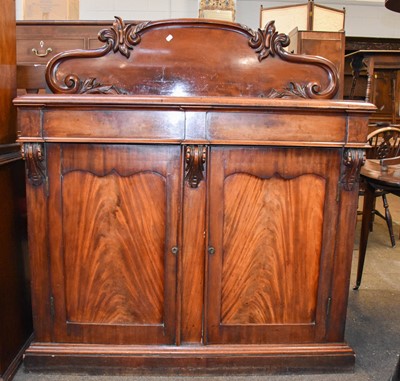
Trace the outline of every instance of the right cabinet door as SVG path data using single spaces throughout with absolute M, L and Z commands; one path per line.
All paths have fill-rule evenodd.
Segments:
M 209 344 L 225 343 L 236 344 L 307 343 L 324 341 L 330 301 L 330 287 L 335 247 L 335 236 L 338 217 L 338 204 L 337 197 L 341 157 L 339 149 L 247 147 L 212 147 L 210 158 L 209 191 L 209 249 L 207 273 L 206 320 L 206 334 L 205 341 Z

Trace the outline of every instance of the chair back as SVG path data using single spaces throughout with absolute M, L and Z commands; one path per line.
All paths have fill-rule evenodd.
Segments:
M 367 150 L 367 159 L 382 159 L 395 157 L 400 155 L 400 128 L 391 126 L 378 129 L 369 134 L 367 138 L 371 148 Z

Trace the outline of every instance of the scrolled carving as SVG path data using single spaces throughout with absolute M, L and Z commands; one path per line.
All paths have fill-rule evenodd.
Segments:
M 277 33 L 274 21 L 269 21 L 263 30 L 259 28 L 256 32 L 246 26 L 241 26 L 247 30 L 251 37 L 248 41 L 250 47 L 253 48 L 258 55 L 258 59 L 260 62 L 270 56 L 278 56 L 285 61 L 302 64 L 307 64 L 319 66 L 327 73 L 329 83 L 326 89 L 321 89 L 321 85 L 315 82 L 311 82 L 304 86 L 304 93 L 307 98 L 318 99 L 329 99 L 333 97 L 338 90 L 339 84 L 339 78 L 337 70 L 334 64 L 330 61 L 324 58 L 315 56 L 301 55 L 292 54 L 284 49 L 290 44 L 290 39 L 287 35 Z M 300 95 L 293 94 L 295 97 Z
M 284 88 L 266 89 L 271 92 L 265 96 L 271 98 L 287 98 L 291 97 L 319 99 L 330 99 L 336 94 L 339 84 L 337 69 L 333 63 L 321 57 L 313 56 L 292 54 L 283 49 L 289 45 L 290 40 L 288 36 L 277 32 L 273 21 L 269 22 L 264 29 L 253 30 L 246 26 L 238 24 L 217 21 L 189 19 L 171 20 L 164 20 L 152 22 L 145 22 L 137 25 L 125 23 L 120 17 L 116 17 L 111 28 L 100 31 L 98 38 L 105 44 L 100 48 L 92 50 L 74 50 L 58 54 L 49 61 L 46 72 L 46 80 L 49 87 L 54 93 L 74 94 L 88 93 L 93 94 L 126 94 L 127 92 L 119 88 L 113 83 L 105 83 L 92 77 L 81 78 L 77 73 L 62 74 L 57 71 L 63 62 L 70 59 L 97 58 L 105 56 L 111 52 L 117 53 L 129 58 L 135 46 L 140 43 L 144 34 L 153 30 L 173 27 L 182 28 L 214 28 L 229 32 L 234 32 L 239 34 L 248 41 L 249 46 L 258 54 L 258 60 L 261 62 L 271 56 L 296 64 L 305 64 L 311 66 L 317 66 L 327 73 L 327 84 L 324 89 L 318 80 L 301 83 L 302 78 L 290 79 Z M 96 75 L 98 79 L 100 74 Z
M 204 166 L 206 162 L 207 152 L 207 147 L 202 145 L 191 145 L 186 147 L 185 158 L 186 165 L 185 170 L 185 179 L 188 183 L 191 188 L 197 188 L 199 184 L 204 178 Z
M 273 89 L 271 91 L 266 97 L 269 98 L 293 98 L 291 97 L 307 98 L 307 94 L 306 87 L 303 85 L 296 83 L 290 82 L 287 88 L 284 88 L 284 89 L 280 91 Z
M 251 37 L 248 42 L 251 48 L 255 49 L 256 53 L 258 53 L 258 59 L 261 63 L 261 61 L 266 58 L 270 55 L 274 56 L 277 52 L 277 48 L 281 47 L 285 47 L 289 45 L 290 41 L 289 37 L 284 34 L 278 34 L 274 25 L 274 21 L 270 21 L 263 30 L 259 28 L 256 32 L 249 28 L 245 27 L 251 35 Z
M 360 170 L 366 159 L 366 155 L 365 150 L 359 149 L 345 149 L 343 156 L 343 162 L 341 179 L 341 183 L 344 190 L 348 191 L 352 191 L 359 180 L 359 176 Z
M 97 78 L 90 78 L 86 80 L 82 83 L 79 93 L 84 94 L 127 94 L 127 91 L 124 90 L 113 85 L 104 85 L 100 83 L 95 79 Z
M 139 33 L 150 22 L 146 22 L 136 25 L 131 24 L 125 25 L 124 21 L 119 17 L 116 16 L 112 28 L 100 31 L 98 37 L 100 41 L 105 42 L 112 47 L 113 53 L 119 52 L 123 55 L 128 58 L 130 57 L 130 51 L 133 50 L 134 46 L 140 43 L 141 37 Z
M 30 183 L 35 186 L 40 186 L 46 178 L 46 170 L 44 156 L 44 146 L 40 143 L 24 143 L 21 147 L 21 151 L 22 157 L 26 162 L 26 169 L 27 177 Z
M 118 94 L 126 94 L 126 92 L 118 88 L 112 84 L 98 84 L 95 79 L 91 78 L 87 79 L 81 79 L 75 74 L 70 74 L 60 81 L 56 76 L 59 65 L 66 60 L 77 58 L 95 58 L 104 56 L 112 50 L 115 53 L 119 52 L 129 59 L 130 53 L 134 46 L 140 43 L 141 39 L 139 32 L 143 30 L 150 22 L 141 23 L 137 25 L 131 24 L 126 25 L 120 17 L 116 17 L 112 27 L 108 29 L 101 30 L 98 35 L 99 40 L 106 44 L 100 48 L 91 50 L 73 50 L 61 53 L 53 57 L 48 63 L 46 71 L 46 80 L 49 87 L 54 93 L 75 94 L 87 93 Z

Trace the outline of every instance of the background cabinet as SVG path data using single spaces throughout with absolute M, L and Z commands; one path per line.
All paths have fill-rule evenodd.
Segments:
M 345 43 L 345 32 L 312 31 L 308 30 L 299 30 L 296 28 L 289 33 L 290 40 L 290 44 L 287 49 L 296 54 L 304 54 L 321 56 L 329 60 L 335 64 L 339 74 L 339 89 L 336 98 L 343 99 L 344 91 L 344 87 L 343 83 L 344 79 L 344 65 Z
M 17 69 L 17 87 L 19 90 L 19 94 L 30 93 L 45 92 L 47 88 L 45 80 L 45 68 L 48 61 L 57 54 L 68 50 L 79 49 L 95 49 L 103 45 L 98 39 L 99 30 L 109 27 L 112 21 L 18 21 L 16 28 L 17 50 L 16 49 Z
M 362 99 L 374 103 L 377 107 L 377 112 L 371 119 L 371 123 L 385 122 L 391 124 L 396 124 L 400 123 L 400 51 L 396 50 L 360 50 L 346 55 L 347 72 L 351 70 L 351 85 L 348 76 L 347 87 L 348 99 Z
M 24 168 L 21 157 L 19 144 L 15 144 L 16 134 L 16 111 L 12 104 L 12 100 L 16 95 L 15 7 L 14 0 L 3 0 L 2 5 L 2 11 L 0 15 L 0 67 L 0 81 L 2 85 L 0 91 L 0 312 L 0 380 L 11 380 L 21 360 L 23 349 L 32 331 L 29 291 L 29 276 L 27 276 L 26 223 L 26 214 Z

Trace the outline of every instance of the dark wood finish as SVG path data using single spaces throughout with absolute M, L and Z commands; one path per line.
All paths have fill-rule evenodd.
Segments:
M 290 41 L 290 45 L 288 46 L 288 50 L 296 54 L 301 54 L 316 55 L 324 57 L 328 59 L 334 63 L 339 73 L 339 90 L 335 97 L 337 99 L 343 99 L 344 91 L 343 85 L 344 81 L 344 66 L 345 44 L 345 32 L 333 32 L 307 31 L 299 30 L 296 28 L 289 33 Z
M 16 29 L 17 49 L 17 82 L 18 94 L 44 92 L 48 91 L 44 76 L 45 66 L 49 60 L 57 54 L 67 50 L 76 49 L 93 49 L 101 47 L 103 44 L 98 39 L 97 35 L 100 30 L 109 26 L 113 21 L 55 21 L 51 20 L 41 21 L 34 21 L 25 20 L 21 21 L 17 21 Z M 135 24 L 138 22 L 132 21 L 130 22 Z
M 350 36 L 346 36 L 345 47 L 346 54 L 361 50 L 395 50 L 400 49 L 400 39 L 392 38 L 362 37 Z
M 360 287 L 365 259 L 368 240 L 373 213 L 375 197 L 375 193 L 383 191 L 400 196 L 400 165 L 389 165 L 383 168 L 378 160 L 369 159 L 361 171 L 362 177 L 366 185 L 365 188 L 363 208 L 363 214 L 359 247 L 359 253 L 357 273 L 356 284 L 354 288 L 356 290 Z
M 390 10 L 396 12 L 400 12 L 400 4 L 398 0 L 385 0 L 385 7 Z
M 347 88 L 346 93 L 349 99 L 363 98 L 368 102 L 374 103 L 377 107 L 377 112 L 371 119 L 371 123 L 377 122 L 400 123 L 400 51 L 396 50 L 363 50 L 346 55 L 347 67 L 352 69 L 352 81 L 347 81 Z
M 382 169 L 387 166 L 386 161 L 387 159 L 389 163 L 399 155 L 400 147 L 400 129 L 395 127 L 382 127 L 384 128 L 377 129 L 368 135 L 368 140 L 371 146 L 371 147 L 367 152 L 367 159 L 377 159 L 381 161 Z M 382 218 L 386 221 L 392 246 L 393 247 L 396 245 L 393 229 L 392 219 L 385 191 L 380 189 L 377 189 L 374 195 L 375 199 L 378 197 L 382 197 L 383 204 L 385 211 L 384 215 L 378 210 L 375 207 L 375 201 L 373 208 L 373 215 L 370 227 L 371 232 L 373 227 L 373 217 L 376 215 Z
M 99 36 L 107 44 L 98 50 L 65 52 L 50 61 L 46 73 L 49 88 L 58 94 L 27 95 L 17 98 L 19 133 L 27 168 L 27 188 L 36 336 L 25 357 L 26 367 L 33 369 L 67 368 L 108 371 L 207 373 L 351 369 L 355 354 L 343 340 L 354 228 L 358 191 L 358 177 L 366 146 L 368 115 L 375 109 L 371 104 L 333 100 L 338 88 L 337 71 L 333 63 L 319 57 L 286 53 L 287 36 L 276 33 L 273 22 L 257 32 L 237 24 L 199 20 L 167 20 L 131 26 L 119 19 Z
M 16 137 L 16 110 L 11 101 L 16 95 L 15 1 L 5 0 L 2 4 L 2 11 L 0 15 L 0 80 L 1 84 L 0 93 L 0 312 L 0 380 L 11 380 L 21 361 L 23 349 L 31 334 L 32 327 L 29 298 L 29 278 L 26 274 L 26 215 L 24 183 L 24 167 L 21 159 L 20 146 L 15 143 Z
M 16 71 L 15 28 L 15 7 L 11 6 L 12 2 L 8 0 L 10 6 L 2 12 L 0 18 L 1 36 L 0 40 L 1 52 L 0 62 L 2 67 L 0 71 L 1 90 L 0 103 L 0 144 L 15 143 L 16 136 L 15 125 L 16 115 L 16 111 L 14 107 L 12 107 L 12 100 L 15 96 Z M 7 6 L 5 2 L 3 6 Z

